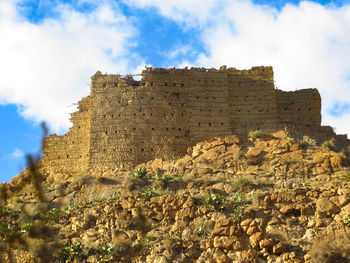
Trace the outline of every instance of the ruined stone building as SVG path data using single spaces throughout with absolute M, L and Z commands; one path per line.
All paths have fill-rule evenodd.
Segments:
M 176 69 L 148 68 L 142 72 L 142 80 L 136 81 L 130 75 L 124 78 L 119 75 L 104 75 L 98 72 L 91 77 L 91 94 L 78 102 L 78 111 L 71 114 L 72 126 L 67 134 L 60 136 L 54 134 L 45 139 L 43 150 L 42 167 L 46 172 L 76 174 L 93 170 L 98 171 L 118 168 L 121 164 L 127 168 L 158 157 L 170 159 L 184 155 L 188 147 L 200 141 L 216 136 L 235 134 L 245 137 L 250 130 L 260 129 L 269 132 L 287 127 L 291 130 L 309 134 L 318 133 L 325 134 L 333 132 L 329 127 L 321 127 L 321 98 L 317 89 L 306 89 L 293 92 L 286 92 L 275 89 L 274 84 L 272 67 L 254 67 L 249 70 L 239 70 L 223 66 L 219 70 L 202 68 Z

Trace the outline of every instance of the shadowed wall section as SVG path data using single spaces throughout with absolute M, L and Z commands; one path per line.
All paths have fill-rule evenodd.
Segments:
M 320 130 L 321 114 L 321 102 L 319 92 L 314 89 L 302 90 L 294 92 L 283 92 L 274 88 L 273 73 L 272 67 L 254 67 L 249 70 L 239 70 L 222 66 L 219 70 L 202 68 L 180 69 L 147 68 L 142 74 L 141 81 L 136 81 L 130 75 L 123 78 L 118 75 L 102 75 L 100 71 L 91 77 L 91 94 L 79 102 L 78 111 L 72 114 L 73 126 L 66 135 L 61 136 L 51 135 L 45 140 L 42 166 L 45 172 L 75 174 L 89 171 L 98 172 L 113 170 L 122 166 L 131 167 L 155 158 L 173 159 L 185 154 L 188 147 L 200 141 L 216 136 L 235 134 L 245 137 L 250 130 L 259 129 L 267 132 L 271 132 L 288 127 L 294 131 L 306 129 L 311 132 Z

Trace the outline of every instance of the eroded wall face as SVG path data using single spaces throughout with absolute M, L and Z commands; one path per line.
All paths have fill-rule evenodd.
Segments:
M 228 86 L 229 90 L 228 99 L 231 115 L 231 125 L 233 134 L 244 136 L 250 131 L 260 129 L 266 132 L 275 131 L 279 126 L 277 113 L 276 98 L 273 79 L 273 72 L 271 67 L 258 67 L 248 71 L 238 71 L 233 74 L 228 75 Z
M 188 147 L 198 142 L 215 136 L 228 135 L 234 133 L 242 135 L 253 129 L 275 130 L 277 123 L 275 95 L 273 85 L 272 68 L 256 68 L 248 71 L 230 70 L 217 71 L 197 70 L 163 70 L 159 69 L 146 73 L 140 82 L 121 78 L 115 75 L 97 75 L 92 78 L 92 93 L 91 148 L 90 166 L 96 171 L 104 171 L 108 168 L 113 170 L 121 165 L 132 166 L 159 157 L 170 159 L 178 157 L 186 153 Z
M 276 90 L 277 100 L 277 104 L 279 115 L 280 122 L 288 126 L 300 126 L 306 132 L 308 132 L 309 128 L 315 128 L 319 129 L 321 124 L 321 100 L 319 92 L 315 89 L 305 89 L 291 92 L 287 92 Z
M 228 103 L 227 72 L 217 72 L 199 72 L 189 73 L 188 78 L 188 100 L 186 107 L 189 117 L 189 122 L 190 140 L 192 144 L 215 136 L 226 135 L 232 133 L 232 125 L 230 119 L 230 111 Z
M 109 75 L 99 77 L 93 80 L 93 109 L 91 135 L 91 165 L 96 171 L 117 168 L 121 165 L 130 166 L 158 157 L 173 158 L 183 152 L 190 145 L 188 113 L 186 109 L 186 102 L 188 95 L 185 85 L 179 76 L 160 76 L 156 78 L 150 76 L 141 83 L 130 83 L 116 76 Z
M 73 124 L 68 133 L 62 136 L 51 135 L 47 138 L 45 138 L 43 148 L 43 156 L 41 162 L 42 168 L 45 172 L 53 174 L 77 174 L 86 172 L 88 169 L 90 153 L 89 155 L 90 141 L 90 127 L 91 105 L 91 97 L 85 97 L 78 104 L 78 111 L 71 114 L 71 120 Z
M 51 173 L 61 173 L 76 174 L 88 171 L 103 172 L 121 167 L 131 167 L 155 158 L 173 159 L 185 154 L 188 147 L 198 142 L 215 136 L 235 134 L 245 136 L 250 130 L 261 129 L 267 132 L 271 132 L 286 126 L 295 130 L 310 133 L 319 132 L 321 117 L 320 113 L 321 101 L 317 90 L 304 90 L 293 92 L 285 92 L 274 89 L 273 72 L 271 67 L 255 67 L 249 70 L 240 70 L 223 68 L 219 70 L 198 68 L 194 69 L 146 69 L 140 82 L 129 77 L 123 78 L 117 75 L 103 75 L 98 72 L 91 79 L 91 95 L 79 102 L 79 110 L 72 115 L 73 126 L 66 135 L 60 136 L 51 135 L 45 142 L 42 163 L 45 170 Z M 328 135 L 329 131 L 324 129 L 323 133 Z

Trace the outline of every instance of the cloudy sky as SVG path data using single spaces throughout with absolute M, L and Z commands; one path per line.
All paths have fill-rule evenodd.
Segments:
M 41 133 L 40 122 L 45 121 L 52 132 L 64 134 L 70 126 L 69 113 L 75 110 L 75 102 L 89 94 L 89 77 L 99 69 L 104 73 L 139 73 L 148 64 L 156 67 L 191 66 L 216 67 L 224 65 L 245 69 L 260 65 L 270 65 L 274 67 L 276 87 L 283 90 L 294 90 L 304 88 L 318 88 L 322 97 L 323 124 L 335 127 L 337 133 L 350 133 L 350 0 L 320 1 L 242 0 L 0 0 L 0 142 L 0 164 L 1 170 L 0 181 L 8 181 L 25 167 L 24 154 L 39 151 Z

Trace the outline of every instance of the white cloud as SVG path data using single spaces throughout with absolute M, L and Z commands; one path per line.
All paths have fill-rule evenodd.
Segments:
M 19 149 L 15 149 L 10 155 L 11 157 L 16 159 L 21 158 L 24 156 L 24 152 L 23 151 Z
M 185 55 L 193 51 L 190 45 L 183 45 L 185 46 L 181 46 L 172 50 L 168 53 L 168 57 L 169 59 L 173 59 L 179 56 L 180 55 Z
M 67 129 L 70 125 L 68 113 L 74 111 L 74 107 L 67 107 L 89 93 L 89 77 L 98 70 L 105 72 L 134 72 L 129 60 L 142 62 L 136 55 L 130 54 L 129 49 L 134 44 L 131 39 L 138 34 L 136 30 L 112 1 L 105 1 L 89 13 L 80 13 L 68 5 L 57 6 L 58 18 L 44 20 L 38 24 L 32 24 L 20 15 L 15 7 L 16 1 L 10 0 L 1 0 L 0 5 L 0 33 L 2 37 L 0 43 L 0 70 L 1 74 L 0 83 L 0 102 L 5 103 L 15 103 L 24 106 L 22 113 L 25 117 L 38 121 L 46 120 L 55 131 Z
M 186 3 L 182 1 L 142 0 L 130 0 L 134 5 L 141 8 L 152 7 L 158 9 L 159 13 L 175 21 L 194 27 L 201 25 L 201 39 L 207 53 L 199 55 L 197 60 L 191 63 L 196 65 L 210 67 L 214 66 L 218 67 L 223 64 L 240 68 L 247 68 L 260 65 L 270 65 L 274 66 L 276 86 L 284 90 L 292 90 L 312 87 L 318 88 L 322 96 L 324 125 L 329 125 L 337 127 L 337 132 L 350 134 L 350 120 L 344 116 L 335 117 L 327 113 L 327 109 L 331 108 L 334 103 L 341 101 L 345 103 L 350 103 L 350 36 L 349 32 L 350 24 L 350 5 L 344 5 L 340 7 L 330 6 L 325 6 L 312 2 L 302 1 L 298 6 L 287 4 L 280 11 L 265 5 L 255 5 L 251 1 L 237 0 L 212 0 L 209 5 L 203 3 L 195 5 L 193 0 Z M 181 65 L 192 64 L 185 61 Z
M 126 4 L 136 7 L 141 8 L 157 8 L 162 16 L 168 17 L 176 21 L 184 24 L 190 26 L 196 26 L 200 27 L 213 17 L 211 15 L 216 8 L 220 8 L 222 0 L 200 0 L 202 1 L 194 0 L 130 0 L 121 0 Z

